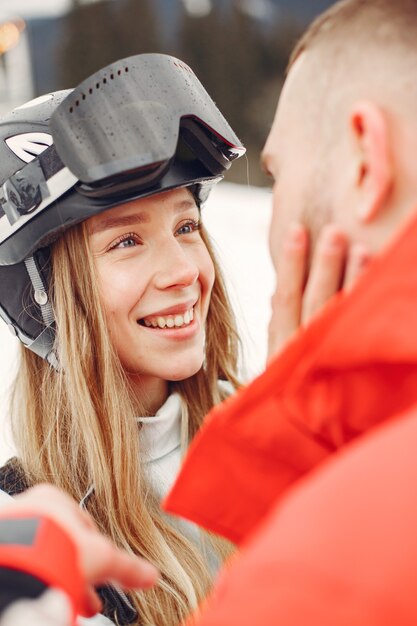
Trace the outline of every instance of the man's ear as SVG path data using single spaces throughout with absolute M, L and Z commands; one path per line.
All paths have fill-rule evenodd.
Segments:
M 393 170 L 391 158 L 390 145 L 387 121 L 384 114 L 378 106 L 368 101 L 362 101 L 354 105 L 350 115 L 351 129 L 358 159 L 356 170 L 356 186 L 361 199 L 357 208 L 358 219 L 363 222 L 370 222 L 384 208 L 385 202 L 389 196 L 393 186 Z

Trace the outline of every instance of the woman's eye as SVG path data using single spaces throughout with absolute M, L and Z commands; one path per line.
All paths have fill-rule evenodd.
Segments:
M 134 247 L 140 244 L 137 236 L 133 234 L 127 234 L 120 238 L 110 246 L 110 250 L 129 248 Z
M 118 247 L 132 247 L 136 245 L 136 241 L 132 238 L 130 238 L 124 240 L 118 244 Z
M 200 230 L 201 225 L 199 221 L 195 220 L 190 220 L 185 223 L 184 223 L 178 228 L 177 233 L 179 235 L 189 234 L 194 232 Z

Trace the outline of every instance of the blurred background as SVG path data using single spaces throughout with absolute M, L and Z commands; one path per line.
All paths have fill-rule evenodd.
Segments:
M 248 161 L 237 162 L 228 179 L 236 182 L 247 182 L 248 170 L 251 185 L 265 185 L 266 181 L 259 167 L 259 152 L 267 134 L 269 124 L 272 119 L 290 50 L 308 22 L 332 3 L 328 0 L 0 0 L 0 113 L 36 95 L 75 86 L 88 75 L 117 59 L 145 52 L 160 52 L 177 56 L 191 66 L 248 149 Z

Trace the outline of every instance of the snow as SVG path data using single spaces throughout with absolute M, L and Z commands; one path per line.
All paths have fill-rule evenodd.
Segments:
M 214 242 L 216 251 L 221 263 L 243 342 L 246 359 L 247 376 L 252 376 L 260 372 L 265 362 L 267 341 L 267 327 L 270 315 L 270 300 L 274 284 L 274 274 L 268 251 L 268 234 L 272 196 L 266 189 L 247 187 L 229 183 L 221 183 L 212 193 L 203 214 L 203 221 Z
M 271 205 L 271 195 L 264 189 L 242 186 L 230 183 L 221 183 L 213 191 L 203 211 L 203 220 L 212 240 L 223 270 L 231 299 L 235 310 L 242 339 L 247 362 L 245 370 L 245 377 L 252 377 L 262 370 L 266 355 L 267 328 L 270 312 L 270 300 L 274 283 L 274 275 L 268 252 L 267 242 Z M 12 336 L 4 323 L 0 322 L 0 343 L 2 356 L 0 360 L 0 464 L 12 455 L 11 437 L 8 431 L 7 410 L 8 394 L 17 363 L 17 352 L 18 340 Z

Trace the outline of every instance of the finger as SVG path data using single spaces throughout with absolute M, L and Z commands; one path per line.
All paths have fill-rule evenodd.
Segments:
M 63 492 L 51 485 L 45 484 L 41 484 L 32 488 L 23 494 L 17 496 L 11 503 L 9 508 L 13 508 L 15 512 L 23 511 L 31 509 L 41 515 L 49 516 L 67 530 L 71 536 L 76 536 L 84 530 L 92 530 L 98 528 L 87 512 L 81 509 L 76 501 Z M 6 506 L 1 509 L 6 511 Z
M 99 596 L 95 590 L 93 586 L 87 586 L 84 590 L 84 600 L 83 605 L 84 609 L 83 614 L 86 617 L 91 617 L 95 615 L 101 611 L 102 607 L 102 602 Z
M 366 247 L 361 244 L 353 244 L 349 252 L 343 287 L 346 290 L 351 289 L 360 274 L 368 264 L 371 259 L 371 257 Z
M 158 578 L 158 570 L 152 565 L 144 559 L 128 554 L 124 551 L 114 547 L 110 541 L 97 535 L 93 535 L 90 547 L 91 558 L 87 555 L 84 556 L 83 570 L 89 583 L 96 584 L 112 581 L 126 589 L 137 589 L 148 588 L 154 585 Z
M 308 237 L 305 228 L 299 224 L 293 224 L 290 228 L 284 243 L 282 253 L 277 266 L 277 287 L 271 301 L 272 313 L 269 329 L 268 359 L 277 353 L 298 328 L 300 322 L 302 303 L 302 296 L 305 278 L 308 247 Z
M 345 235 L 334 225 L 329 225 L 324 227 L 319 238 L 314 256 L 310 273 L 306 287 L 304 297 L 302 316 L 302 322 L 306 323 L 316 314 L 341 287 L 343 279 L 347 253 L 347 240 Z

